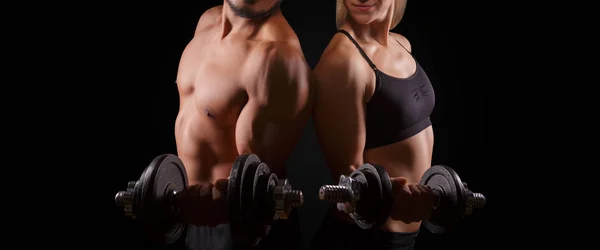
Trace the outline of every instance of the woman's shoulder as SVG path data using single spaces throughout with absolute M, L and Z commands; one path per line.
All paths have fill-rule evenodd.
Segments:
M 411 45 L 409 40 L 404 36 L 398 33 L 390 32 L 391 37 L 397 41 L 403 46 L 410 52 L 411 52 Z
M 320 57 L 319 61 L 317 65 L 318 68 L 325 68 L 329 70 L 345 70 L 343 71 L 351 70 L 357 60 L 361 58 L 361 56 L 356 47 L 347 37 L 340 33 L 336 33 L 331 39 L 326 47 L 323 51 Z
M 326 88 L 329 86 L 337 88 L 345 85 L 344 89 L 364 89 L 364 83 L 373 79 L 373 70 L 361 55 L 354 44 L 341 34 L 333 37 L 328 45 L 324 50 L 316 66 L 313 71 L 319 83 L 319 88 Z

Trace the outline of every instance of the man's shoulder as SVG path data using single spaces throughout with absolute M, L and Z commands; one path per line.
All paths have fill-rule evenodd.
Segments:
M 268 41 L 262 41 L 256 46 L 255 50 L 263 56 L 267 60 L 280 60 L 284 59 L 289 56 L 295 59 L 297 57 L 302 55 L 302 51 L 300 47 L 296 44 L 294 40 L 272 40 Z
M 217 19 L 221 17 L 223 9 L 223 6 L 221 5 L 217 5 L 219 6 L 215 6 L 208 9 L 201 15 L 200 21 L 205 21 Z
M 201 15 L 197 23 L 197 27 L 196 30 L 197 32 L 208 27 L 210 27 L 213 25 L 218 24 L 221 19 L 222 11 L 223 11 L 223 7 L 222 5 L 218 5 L 208 9 Z
M 286 46 L 291 46 L 295 49 L 300 49 L 300 42 L 298 37 L 294 30 L 283 15 L 279 13 L 273 15 L 263 22 L 259 32 L 255 38 L 265 43 L 273 43 L 267 45 L 272 45 L 274 46 L 281 45 L 284 50 Z
M 251 55 L 247 60 L 242 75 L 242 79 L 256 79 L 255 81 L 246 81 L 246 89 L 262 89 L 262 92 L 270 93 L 277 92 L 282 96 L 295 95 L 300 91 L 308 90 L 310 82 L 310 68 L 306 62 L 301 51 L 292 44 L 281 41 L 262 41 L 254 46 Z
M 253 52 L 254 56 L 259 60 L 266 70 L 287 71 L 285 72 L 291 73 L 298 70 L 307 70 L 308 66 L 305 60 L 301 47 L 293 40 L 269 40 L 260 42 L 254 47 Z

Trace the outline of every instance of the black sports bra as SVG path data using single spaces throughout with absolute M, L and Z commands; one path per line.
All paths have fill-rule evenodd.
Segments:
M 417 66 L 414 74 L 407 78 L 396 78 L 378 70 L 376 66 L 369 58 L 352 36 L 346 30 L 337 30 L 346 36 L 351 40 L 374 71 L 376 76 L 376 83 L 375 90 L 373 95 L 366 105 L 366 137 L 365 150 L 379 147 L 391 144 L 408 138 L 418 133 L 431 125 L 430 117 L 435 105 L 435 96 L 433 88 L 428 77 L 424 71 L 411 53 L 409 52 L 415 61 Z M 397 41 L 402 47 L 404 47 L 401 43 Z

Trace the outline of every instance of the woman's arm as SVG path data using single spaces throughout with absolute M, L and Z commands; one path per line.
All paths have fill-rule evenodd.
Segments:
M 347 175 L 363 164 L 363 154 L 365 139 L 364 109 L 365 105 L 365 83 L 373 79 L 373 73 L 367 65 L 365 72 L 365 62 L 346 52 L 354 47 L 340 45 L 344 47 L 329 48 L 324 52 L 314 71 L 315 81 L 315 99 L 313 111 L 313 118 L 317 137 L 327 163 L 335 181 L 342 174 Z

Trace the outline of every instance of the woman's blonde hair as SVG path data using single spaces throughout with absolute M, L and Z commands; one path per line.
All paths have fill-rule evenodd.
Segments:
M 406 5 L 407 0 L 393 0 L 395 1 L 392 20 L 391 23 L 390 30 L 396 27 L 400 22 L 403 16 Z M 347 13 L 346 8 L 344 4 L 344 0 L 337 0 L 336 7 L 336 23 L 338 30 L 342 24 L 345 20 L 347 16 Z

